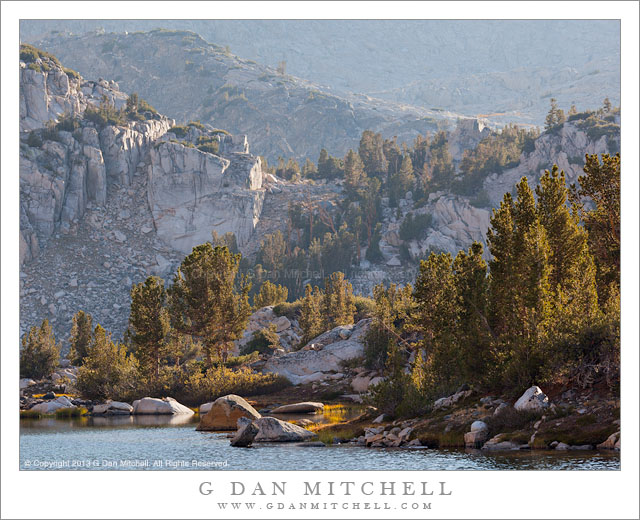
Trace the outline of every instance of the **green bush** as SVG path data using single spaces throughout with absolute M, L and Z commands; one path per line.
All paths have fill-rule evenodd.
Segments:
M 292 385 L 286 377 L 271 373 L 263 374 L 254 372 L 246 368 L 234 370 L 224 367 L 216 367 L 208 370 L 206 374 L 199 371 L 192 373 L 187 379 L 185 384 L 172 393 L 179 402 L 193 406 L 212 401 L 224 395 L 233 394 L 247 396 L 275 392 Z
M 63 67 L 63 70 L 70 79 L 80 79 L 80 74 L 74 70 L 69 68 Z
M 274 349 L 281 347 L 275 324 L 270 324 L 268 328 L 264 328 L 254 332 L 251 340 L 242 348 L 241 353 L 243 355 L 247 355 L 253 352 L 258 352 L 261 354 L 267 354 L 273 352 Z
M 27 139 L 27 144 L 31 147 L 35 148 L 39 148 L 42 146 L 43 142 L 40 136 L 37 131 L 31 131 Z
M 429 214 L 418 214 L 408 213 L 401 225 L 399 234 L 401 239 L 405 241 L 413 240 L 421 238 L 425 234 L 427 229 L 431 226 L 432 220 L 432 216 Z
M 354 319 L 356 323 L 360 320 L 372 317 L 375 311 L 375 301 L 371 298 L 366 297 L 358 295 L 354 297 L 356 309 L 356 313 Z
M 205 126 L 199 121 L 190 121 L 188 124 L 188 126 L 194 127 L 199 129 L 203 131 L 205 131 Z
M 175 134 L 177 138 L 185 138 L 189 130 L 187 126 L 183 126 L 177 125 L 173 127 L 169 130 L 169 131 Z
M 283 302 L 275 305 L 273 309 L 274 313 L 278 316 L 286 316 L 289 320 L 294 319 L 300 314 L 302 301 L 301 300 L 297 300 L 293 302 Z

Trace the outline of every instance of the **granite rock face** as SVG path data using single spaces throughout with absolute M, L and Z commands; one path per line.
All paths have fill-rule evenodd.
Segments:
M 369 327 L 371 319 L 364 319 L 356 324 L 347 326 L 340 326 L 322 334 L 307 344 L 300 350 L 269 358 L 263 366 L 261 370 L 283 375 L 296 385 L 323 380 L 343 370 L 340 362 L 359 357 L 364 355 L 364 337 Z
M 264 195 L 262 188 L 262 173 L 260 159 L 247 153 L 233 152 L 230 159 L 208 153 L 173 142 L 162 142 L 151 148 L 148 172 L 148 201 L 153 215 L 155 227 L 159 237 L 174 248 L 184 253 L 189 253 L 193 247 L 211 239 L 212 230 L 220 234 L 231 232 L 235 234 L 239 247 L 246 245 L 252 235 L 260 216 Z

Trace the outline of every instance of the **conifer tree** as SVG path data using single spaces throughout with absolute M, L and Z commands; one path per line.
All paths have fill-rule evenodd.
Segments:
M 84 311 L 80 310 L 72 317 L 72 326 L 70 336 L 70 349 L 68 358 L 73 365 L 80 365 L 88 353 L 88 349 L 90 344 L 93 331 L 92 316 Z
M 251 309 L 248 299 L 250 286 L 244 277 L 238 281 L 238 290 L 236 284 L 241 255 L 232 255 L 226 247 L 213 247 L 209 242 L 194 248 L 191 254 L 186 257 L 179 268 L 169 292 L 171 315 L 175 328 L 180 332 L 193 335 L 202 339 L 207 366 L 212 367 L 215 356 L 220 356 L 225 360 L 233 341 L 240 338 L 247 324 Z
M 131 310 L 129 320 L 131 339 L 135 347 L 135 352 L 143 371 L 157 382 L 160 375 L 160 368 L 165 363 L 169 353 L 166 338 L 170 331 L 170 322 L 168 310 L 166 305 L 167 295 L 164 285 L 164 281 L 160 278 L 155 276 L 150 276 L 144 282 L 134 285 L 131 290 Z
M 391 177 L 391 183 L 389 188 L 390 194 L 390 202 L 393 206 L 397 204 L 398 199 L 403 198 L 406 193 L 412 188 L 414 178 L 413 175 L 413 166 L 409 154 L 406 154 L 402 160 L 399 171 Z
M 75 386 L 82 395 L 91 399 L 129 400 L 133 397 L 137 382 L 139 366 L 133 354 L 128 354 L 125 345 L 115 344 L 105 329 L 99 323 L 94 330 L 91 343 L 83 365 L 78 369 L 78 378 Z
M 535 190 L 537 197 L 537 212 L 541 223 L 545 229 L 550 249 L 551 274 L 550 281 L 552 290 L 556 291 L 558 285 L 563 286 L 567 283 L 569 273 L 574 272 L 573 268 L 580 259 L 581 255 L 588 254 L 586 250 L 586 234 L 579 224 L 577 213 L 572 215 L 567 204 L 568 196 L 568 189 L 566 188 L 564 171 L 560 171 L 555 164 L 551 171 L 546 170 Z
M 56 344 L 54 333 L 47 319 L 44 319 L 40 327 L 31 327 L 28 333 L 23 336 L 22 341 L 22 348 L 20 352 L 20 376 L 29 378 L 40 379 L 49 376 L 58 366 L 60 350 L 60 345 Z
M 388 163 L 384 153 L 384 144 L 381 134 L 373 132 L 369 130 L 365 130 L 362 135 L 360 142 L 358 153 L 364 165 L 365 171 L 369 177 L 377 177 L 386 176 L 388 169 Z
M 288 292 L 288 288 L 278 284 L 274 284 L 268 280 L 261 285 L 259 293 L 254 296 L 254 308 L 259 309 L 268 306 L 284 302 L 287 300 Z
M 364 171 L 364 166 L 359 156 L 353 150 L 349 150 L 344 161 L 344 173 L 345 185 L 349 193 L 353 195 L 353 194 L 357 193 L 357 190 L 361 189 L 366 180 L 366 175 Z
M 343 272 L 335 272 L 325 279 L 325 289 L 322 304 L 322 312 L 323 316 L 326 321 L 326 329 L 331 329 L 339 325 L 345 325 L 352 324 L 354 315 L 356 311 L 355 302 L 352 286 L 345 278 Z
M 586 156 L 584 170 L 585 175 L 578 177 L 578 183 L 579 187 L 573 186 L 571 197 L 577 209 L 587 231 L 589 248 L 596 262 L 597 274 L 598 292 L 604 302 L 608 297 L 611 284 L 619 288 L 620 282 L 620 153 L 613 156 L 604 153 L 600 160 L 597 154 Z M 590 199 L 595 207 L 586 204 Z
M 305 295 L 302 299 L 301 314 L 299 322 L 304 334 L 303 336 L 302 343 L 305 344 L 323 332 L 323 320 L 321 312 L 321 305 L 323 296 L 321 291 L 317 286 L 313 289 L 308 283 L 305 287 Z

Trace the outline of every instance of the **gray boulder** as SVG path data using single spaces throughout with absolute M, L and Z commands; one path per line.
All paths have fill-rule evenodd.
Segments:
M 253 421 L 259 429 L 259 431 L 255 438 L 255 442 L 300 442 L 310 440 L 317 438 L 316 434 L 293 424 L 285 422 L 273 417 L 264 417 Z
M 146 397 L 144 399 L 133 401 L 133 415 L 143 415 L 147 414 L 154 415 L 192 415 L 195 413 L 191 409 L 177 402 L 175 399 L 168 397 L 162 399 Z
M 239 417 L 237 424 L 238 428 L 237 432 L 230 442 L 231 446 L 238 447 L 249 447 L 260 430 L 249 418 L 243 417 Z
M 524 392 L 524 394 L 518 399 L 514 405 L 514 408 L 519 411 L 542 411 L 549 407 L 549 399 L 538 386 L 532 386 Z

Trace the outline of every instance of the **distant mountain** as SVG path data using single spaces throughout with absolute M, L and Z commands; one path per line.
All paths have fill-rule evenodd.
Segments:
M 186 31 L 155 30 L 125 34 L 104 34 L 92 33 L 77 37 L 60 33 L 36 43 L 38 47 L 50 52 L 86 77 L 115 79 L 123 91 L 139 93 L 161 112 L 181 123 L 198 120 L 229 131 L 248 135 L 253 151 L 268 158 L 273 164 L 279 156 L 317 159 L 321 148 L 325 148 L 335 155 L 342 156 L 351 148 L 356 148 L 363 130 L 372 129 L 388 137 L 397 136 L 400 141 L 410 142 L 417 136 L 453 122 L 461 115 L 439 110 L 431 110 L 354 94 L 334 94 L 311 82 L 285 74 L 275 69 L 235 56 L 222 46 L 209 43 L 197 34 Z
M 287 72 L 340 92 L 356 92 L 430 108 L 440 108 L 472 116 L 506 112 L 503 120 L 542 124 L 551 97 L 557 98 L 563 107 L 574 103 L 581 109 L 597 106 L 607 95 L 614 104 L 619 104 L 620 78 L 620 23 L 614 20 L 242 20 L 30 20 L 21 22 L 21 37 L 25 42 L 42 38 L 51 31 L 69 31 L 79 34 L 101 28 L 108 32 L 150 30 L 158 27 L 194 31 L 238 55 L 274 67 L 285 60 Z

